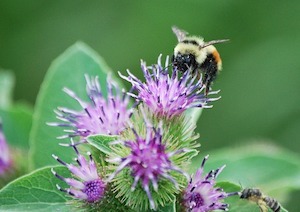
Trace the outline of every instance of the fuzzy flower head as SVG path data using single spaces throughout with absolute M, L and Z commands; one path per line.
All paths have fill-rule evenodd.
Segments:
M 219 99 L 217 98 L 209 98 L 202 92 L 206 86 L 202 83 L 202 79 L 198 79 L 196 75 L 192 74 L 192 70 L 188 70 L 181 76 L 175 66 L 169 75 L 168 71 L 169 61 L 167 56 L 165 67 L 161 66 L 161 54 L 158 59 L 158 63 L 150 67 L 147 67 L 145 62 L 141 61 L 141 67 L 146 81 L 144 83 L 127 70 L 128 77 L 124 76 L 119 73 L 121 77 L 131 83 L 133 87 L 137 90 L 138 94 L 129 93 L 130 95 L 147 105 L 156 115 L 166 117 L 168 118 L 182 114 L 187 109 L 195 107 L 204 108 L 208 108 L 213 107 L 207 104 L 212 101 Z M 215 94 L 218 92 L 211 92 L 208 94 Z
M 205 163 L 208 158 L 207 155 L 203 160 L 201 167 L 197 171 L 195 176 L 191 180 L 188 186 L 184 192 L 183 199 L 184 206 L 186 209 L 186 211 L 197 212 L 206 212 L 214 210 L 221 210 L 228 211 L 228 204 L 223 203 L 220 201 L 232 194 L 225 193 L 221 188 L 215 188 L 215 179 L 218 175 L 225 167 L 225 165 L 215 170 L 210 171 L 206 176 L 203 176 L 203 168 Z
M 4 136 L 2 127 L 2 123 L 0 121 L 0 176 L 6 172 L 9 168 L 11 166 L 11 162 L 9 149 Z
M 167 152 L 166 146 L 162 140 L 162 128 L 161 124 L 156 128 L 146 121 L 146 127 L 147 125 L 145 136 L 139 135 L 134 128 L 130 127 L 134 135 L 135 139 L 124 141 L 118 141 L 114 143 L 117 145 L 121 145 L 128 149 L 129 154 L 124 157 L 115 157 L 110 159 L 109 162 L 117 164 L 115 171 L 109 177 L 108 181 L 114 180 L 115 183 L 120 179 L 114 179 L 120 172 L 129 170 L 130 175 L 133 179 L 133 183 L 129 189 L 132 193 L 137 187 L 141 188 L 147 196 L 151 209 L 155 209 L 157 202 L 153 197 L 151 190 L 153 190 L 158 193 L 160 192 L 160 181 L 163 179 L 171 183 L 171 187 L 178 191 L 180 186 L 171 173 L 172 171 L 188 177 L 183 171 L 172 162 L 172 156 L 187 151 L 183 149 L 171 152 Z
M 94 203 L 100 201 L 104 196 L 106 186 L 102 179 L 98 176 L 96 164 L 92 158 L 91 153 L 87 153 L 89 157 L 89 161 L 86 160 L 85 157 L 80 154 L 77 149 L 75 144 L 72 142 L 71 146 L 73 147 L 77 155 L 76 159 L 78 166 L 71 164 L 66 163 L 56 156 L 52 155 L 57 161 L 69 169 L 69 170 L 76 178 L 66 178 L 58 174 L 52 169 L 52 173 L 59 179 L 67 183 L 71 187 L 67 189 L 61 188 L 58 184 L 57 187 L 59 190 L 67 193 L 74 197 L 74 198 L 86 201 L 90 203 Z
M 70 127 L 72 130 L 64 130 L 69 134 L 59 137 L 62 138 L 78 136 L 85 137 L 94 134 L 100 134 L 117 135 L 125 129 L 127 121 L 128 121 L 132 113 L 132 109 L 128 109 L 129 97 L 123 89 L 122 93 L 119 88 L 112 82 L 110 77 L 107 78 L 107 98 L 104 97 L 99 85 L 98 77 L 93 78 L 86 75 L 87 88 L 86 88 L 89 99 L 89 103 L 82 100 L 72 91 L 67 88 L 63 89 L 65 92 L 79 103 L 83 110 L 79 111 L 75 111 L 64 107 L 60 107 L 54 112 L 57 114 L 57 118 L 64 122 L 60 123 L 48 123 L 49 125 L 54 126 Z

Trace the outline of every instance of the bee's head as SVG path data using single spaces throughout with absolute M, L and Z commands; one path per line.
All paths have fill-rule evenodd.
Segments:
M 247 188 L 245 189 L 241 192 L 240 198 L 245 199 L 256 197 L 261 197 L 262 195 L 261 191 L 258 189 Z
M 177 54 L 173 55 L 172 60 L 173 65 L 180 71 L 183 72 L 187 71 L 190 68 L 195 69 L 197 65 L 195 57 L 193 54 L 182 54 L 178 52 Z

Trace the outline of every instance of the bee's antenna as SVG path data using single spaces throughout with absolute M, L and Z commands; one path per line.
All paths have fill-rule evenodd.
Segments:
M 204 48 L 211 45 L 219 43 L 227 42 L 230 40 L 228 39 L 223 39 L 221 40 L 215 40 L 209 41 L 204 43 L 204 44 L 198 47 L 203 48 Z

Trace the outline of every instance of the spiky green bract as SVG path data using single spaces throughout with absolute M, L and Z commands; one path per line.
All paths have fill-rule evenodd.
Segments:
M 173 118 L 163 119 L 160 118 L 151 113 L 147 108 L 141 104 L 137 110 L 135 110 L 131 120 L 132 126 L 138 135 L 145 138 L 147 134 L 147 127 L 145 123 L 145 117 L 150 121 L 154 128 L 162 127 L 162 143 L 165 147 L 165 153 L 177 152 L 180 150 L 184 150 L 178 154 L 174 154 L 169 158 L 171 163 L 175 166 L 184 171 L 193 156 L 197 155 L 198 151 L 195 149 L 200 146 L 196 141 L 198 135 L 194 133 L 195 126 L 186 120 L 184 116 L 174 116 Z M 151 207 L 149 199 L 141 182 L 139 181 L 132 192 L 132 186 L 134 183 L 134 177 L 130 168 L 129 167 L 125 167 L 114 177 L 110 183 L 112 187 L 112 191 L 115 192 L 117 198 L 119 198 L 121 202 L 135 210 L 144 211 L 150 209 Z M 168 174 L 177 182 L 178 186 L 176 189 L 173 182 L 166 178 L 160 176 L 158 180 L 158 188 L 156 192 L 151 184 L 150 187 L 150 192 L 157 208 L 167 205 L 174 201 L 176 195 L 179 194 L 188 183 L 186 178 L 182 173 L 171 170 Z M 108 161 L 113 161 L 117 158 L 127 158 L 131 153 L 131 149 L 122 143 L 118 143 L 111 146 L 112 151 Z M 129 140 L 134 141 L 136 136 L 131 129 L 126 129 L 120 136 L 120 140 L 127 141 Z M 118 169 L 119 164 L 110 163 L 108 167 L 110 173 L 114 173 Z
M 77 205 L 81 208 L 85 210 L 83 211 L 96 212 L 102 211 L 105 212 L 111 212 L 115 211 L 120 212 L 134 212 L 134 210 L 124 204 L 117 198 L 116 199 L 116 195 L 111 189 L 109 185 L 102 201 L 97 203 L 92 204 L 88 204 L 84 203 L 80 205 L 77 202 Z
M 76 210 L 74 211 L 89 212 L 114 212 L 112 211 L 121 212 L 134 212 L 136 211 L 132 209 L 128 206 L 127 206 L 123 203 L 117 198 L 116 199 L 116 194 L 111 190 L 110 186 L 107 186 L 107 189 L 105 193 L 104 197 L 100 202 L 90 203 L 80 200 L 74 200 L 76 199 L 69 200 L 67 204 L 71 204 Z
M 150 120 L 154 127 L 157 127 L 162 120 L 163 134 L 163 142 L 167 145 L 167 150 L 171 152 L 181 149 L 187 149 L 190 150 L 180 155 L 174 155 L 173 159 L 175 163 L 181 167 L 186 167 L 190 163 L 190 159 L 199 154 L 197 148 L 201 146 L 197 141 L 199 134 L 195 133 L 196 125 L 188 120 L 184 114 L 170 118 L 164 117 L 158 117 L 146 106 L 142 104 L 134 111 L 132 118 L 133 127 L 139 132 L 146 134 L 146 127 L 143 123 L 143 117 L 140 111 L 145 111 L 146 117 Z M 122 135 L 123 138 L 133 138 L 134 136 L 131 130 L 125 130 Z

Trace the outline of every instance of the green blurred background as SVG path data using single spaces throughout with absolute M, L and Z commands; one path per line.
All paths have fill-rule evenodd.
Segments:
M 223 146 L 234 145 L 251 140 L 270 140 L 299 153 L 300 112 L 299 108 L 300 102 L 300 58 L 300 1 L 281 1 L 277 0 L 263 1 L 256 0 L 240 1 L 191 1 L 85 1 L 81 0 L 57 1 L 45 1 L 37 0 L 17 1 L 1 0 L 0 5 L 0 64 L 2 68 L 14 70 L 16 77 L 15 100 L 27 100 L 33 104 L 46 71 L 52 61 L 68 47 L 78 40 L 84 41 L 97 51 L 107 62 L 113 70 L 124 72 L 128 68 L 136 74 L 141 76 L 138 60 L 143 59 L 149 63 L 154 63 L 161 52 L 163 55 L 172 54 L 176 39 L 171 30 L 171 25 L 176 25 L 195 35 L 201 35 L 207 40 L 229 38 L 231 42 L 217 45 L 223 60 L 223 70 L 214 85 L 214 89 L 221 89 L 222 99 L 214 104 L 214 109 L 206 110 L 203 114 L 198 127 L 201 134 L 202 147 L 206 150 Z
M 156 62 L 158 54 L 171 55 L 177 41 L 171 30 L 171 26 L 175 25 L 195 35 L 201 35 L 207 40 L 229 38 L 230 42 L 217 45 L 223 60 L 223 70 L 214 84 L 213 89 L 221 89 L 221 100 L 214 103 L 214 108 L 205 110 L 199 122 L 198 130 L 201 134 L 202 151 L 206 153 L 221 147 L 241 146 L 253 142 L 270 141 L 299 154 L 300 150 L 299 136 L 300 128 L 300 58 L 300 1 L 292 0 L 287 1 L 271 0 L 251 0 L 185 1 L 181 0 L 165 1 L 119 1 L 115 0 L 97 1 L 71 0 L 60 1 L 42 0 L 0 0 L 0 68 L 13 70 L 16 76 L 15 100 L 24 100 L 34 105 L 35 99 L 44 76 L 52 61 L 67 48 L 79 40 L 88 44 L 100 54 L 114 71 L 120 71 L 124 73 L 127 68 L 141 77 L 140 59 L 144 59 L 150 64 Z M 130 84 L 125 83 L 128 89 Z

